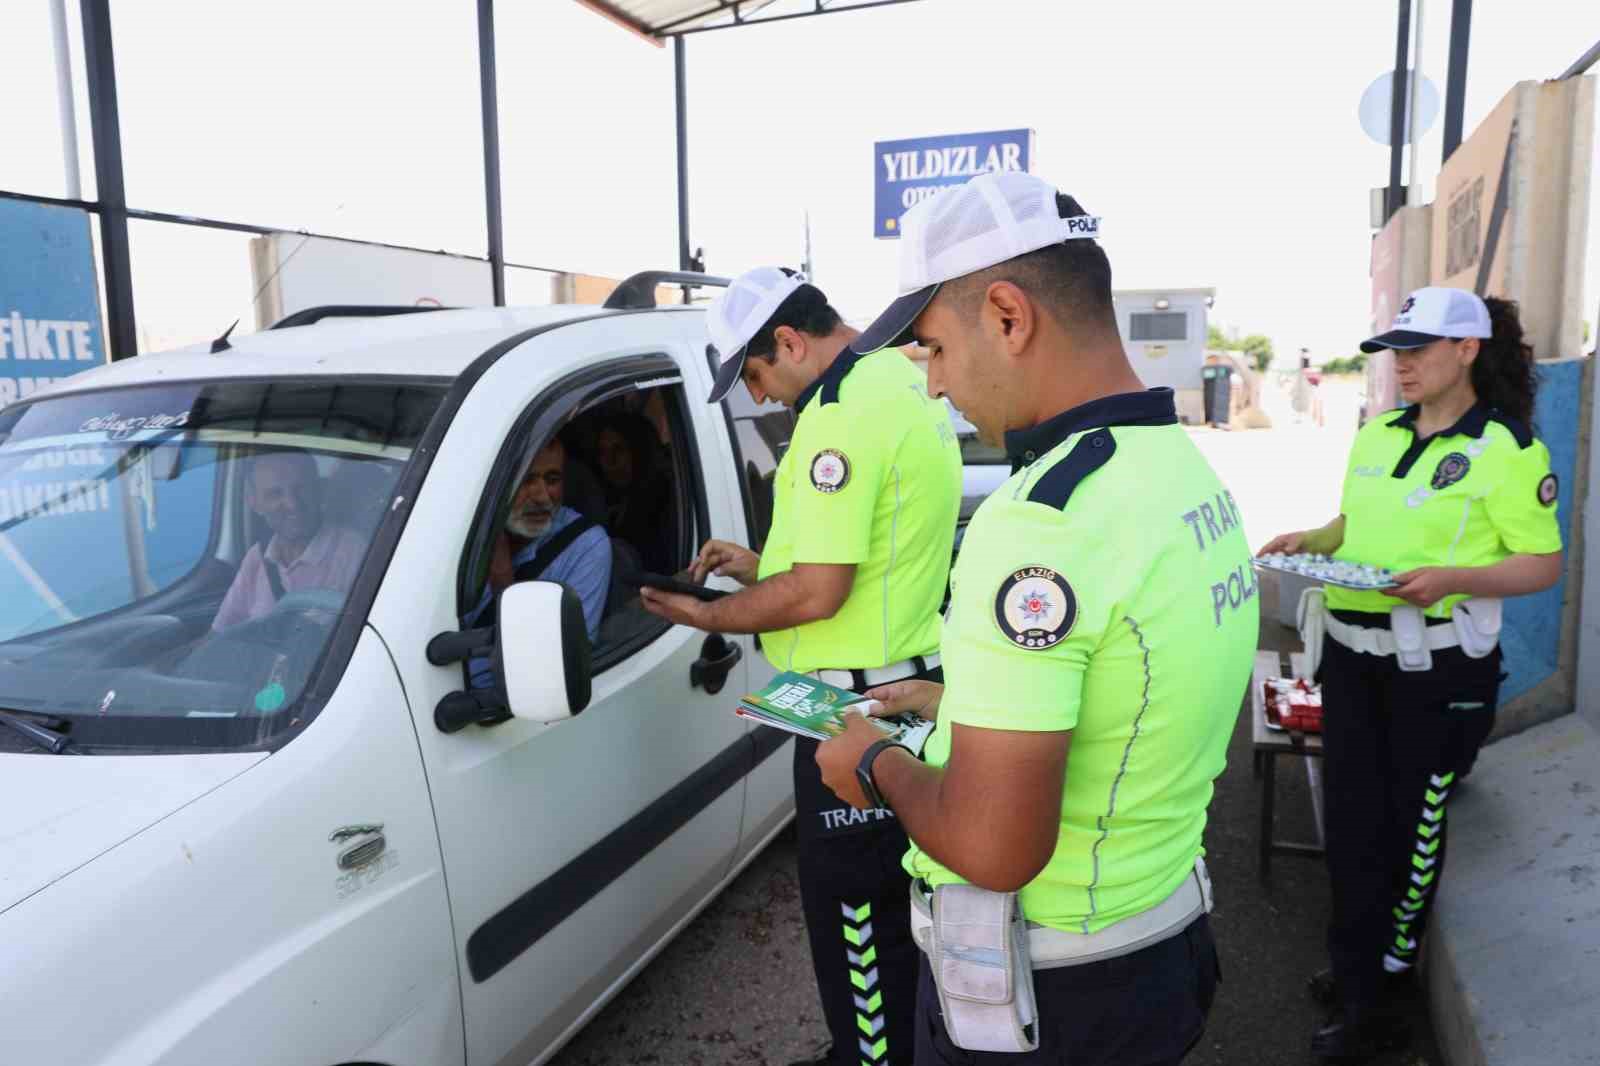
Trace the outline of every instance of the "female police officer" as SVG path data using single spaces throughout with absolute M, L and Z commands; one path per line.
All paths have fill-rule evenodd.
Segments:
M 1499 599 L 1548 589 L 1560 576 L 1563 555 L 1555 508 L 1559 488 L 1545 447 L 1530 431 L 1536 381 L 1515 304 L 1450 288 L 1423 288 L 1406 299 L 1390 330 L 1361 344 L 1363 352 L 1394 349 L 1396 372 L 1408 408 L 1374 417 L 1357 435 L 1349 460 L 1339 516 L 1322 528 L 1279 536 L 1263 552 L 1315 552 L 1399 571 L 1389 592 L 1327 587 L 1322 666 L 1326 775 L 1326 839 L 1333 900 L 1329 937 L 1332 976 L 1312 983 L 1337 1004 L 1335 1014 L 1313 1039 L 1313 1051 L 1328 1059 L 1359 1062 L 1406 1037 L 1384 1009 L 1385 995 L 1412 967 L 1443 868 L 1446 796 L 1491 726 L 1500 676 Z

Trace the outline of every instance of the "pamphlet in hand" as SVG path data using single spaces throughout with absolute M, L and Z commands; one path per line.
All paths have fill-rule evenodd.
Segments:
M 876 701 L 828 684 L 808 675 L 785 672 L 778 675 L 761 691 L 744 696 L 736 710 L 737 715 L 801 736 L 822 741 L 843 731 L 842 718 L 849 711 L 857 711 L 865 716 Z M 874 725 L 919 756 L 935 724 L 909 713 L 883 718 L 866 718 Z

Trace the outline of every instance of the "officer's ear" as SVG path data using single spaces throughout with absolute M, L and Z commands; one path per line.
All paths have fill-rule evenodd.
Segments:
M 774 350 L 775 356 L 782 361 L 798 364 L 805 360 L 806 348 L 804 339 L 796 329 L 786 325 L 777 326 L 774 332 L 775 345 Z
M 1037 311 L 1032 300 L 1020 287 L 1009 281 L 997 281 L 990 284 L 986 290 L 981 312 L 984 324 L 1010 356 L 1018 356 L 1025 350 L 1033 337 L 1038 324 Z
M 1465 338 L 1459 342 L 1458 356 L 1461 367 L 1466 369 L 1471 367 L 1479 353 L 1481 348 L 1481 341 L 1477 338 Z

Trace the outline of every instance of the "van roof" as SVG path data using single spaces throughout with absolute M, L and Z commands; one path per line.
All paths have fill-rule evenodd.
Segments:
M 290 376 L 367 375 L 454 378 L 492 346 L 529 329 L 616 313 L 593 305 L 551 305 L 547 306 L 467 309 L 363 318 L 329 318 L 307 326 L 266 330 L 230 340 L 231 348 L 212 355 L 209 341 L 165 352 L 145 354 L 59 379 L 45 394 L 57 395 L 94 389 L 168 381 Z M 702 309 L 665 307 L 662 312 Z

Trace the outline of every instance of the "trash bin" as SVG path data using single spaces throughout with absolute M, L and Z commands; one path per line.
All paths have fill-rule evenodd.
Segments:
M 1225 424 L 1229 423 L 1230 407 L 1230 367 L 1223 365 L 1213 365 L 1201 367 L 1203 383 L 1202 391 L 1204 418 L 1205 422 L 1215 424 Z

